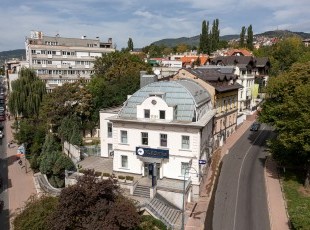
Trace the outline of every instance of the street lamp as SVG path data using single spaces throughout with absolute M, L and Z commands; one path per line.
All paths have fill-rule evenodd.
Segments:
M 188 171 L 188 174 L 190 169 L 194 169 L 196 173 L 197 177 L 198 177 L 199 174 L 195 168 L 191 167 L 187 167 L 185 170 L 184 174 L 183 189 L 183 194 L 182 209 L 182 230 L 186 229 L 185 228 L 185 181 L 186 183 L 185 178 L 187 173 Z

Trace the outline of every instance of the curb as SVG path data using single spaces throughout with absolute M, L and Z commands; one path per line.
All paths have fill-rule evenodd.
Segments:
M 273 228 L 273 219 L 271 213 L 270 205 L 269 188 L 267 180 L 267 165 L 269 162 L 269 160 L 270 156 L 267 156 L 267 158 L 265 162 L 264 170 L 264 174 L 265 182 L 267 200 L 268 212 L 270 223 L 270 229 L 272 230 Z

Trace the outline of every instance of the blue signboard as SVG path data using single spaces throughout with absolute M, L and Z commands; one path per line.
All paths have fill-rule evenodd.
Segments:
M 165 158 L 168 159 L 169 157 L 169 150 L 157 149 L 150 148 L 136 147 L 136 155 L 143 157 L 161 158 Z
M 206 160 L 199 160 L 199 164 L 202 165 L 202 164 L 206 164 Z

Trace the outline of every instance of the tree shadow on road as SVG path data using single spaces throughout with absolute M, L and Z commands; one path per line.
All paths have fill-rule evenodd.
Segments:
M 9 218 L 10 220 L 10 213 L 8 208 L 4 209 L 3 209 L 1 213 L 0 211 L 0 229 L 7 230 L 5 229 L 10 229 Z
M 10 156 L 5 159 L 8 166 L 12 165 L 20 159 L 18 156 L 14 155 Z

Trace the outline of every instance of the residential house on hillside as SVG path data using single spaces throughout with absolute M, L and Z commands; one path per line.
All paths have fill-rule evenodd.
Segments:
M 310 43 L 310 39 L 309 38 L 307 39 L 302 40 L 302 41 L 305 46 L 305 47 L 309 47 Z
M 185 56 L 181 57 L 182 65 L 184 67 L 192 67 L 197 66 L 206 65 L 209 59 L 210 58 L 206 55 L 201 55 L 199 56 Z
M 188 69 L 182 68 L 174 77 L 174 79 L 181 79 L 188 78 L 192 79 L 207 89 L 210 94 L 213 106 L 216 110 L 213 122 L 213 134 L 212 145 L 213 149 L 223 145 L 224 141 L 236 130 L 237 123 L 238 107 L 238 91 L 243 87 L 237 83 L 237 78 L 238 76 L 234 74 L 236 68 L 232 67 L 228 67 L 206 68 L 201 67 L 201 68 L 192 69 Z
M 66 82 L 73 82 L 81 78 L 85 78 L 86 80 L 90 80 L 90 77 L 94 70 L 93 68 L 96 57 L 100 57 L 104 54 L 116 51 L 113 47 L 111 38 L 106 42 L 101 42 L 98 37 L 95 39 L 89 39 L 84 36 L 81 38 L 68 38 L 62 37 L 58 34 L 54 36 L 46 36 L 40 31 L 32 31 L 30 37 L 27 37 L 25 42 L 26 52 L 26 59 L 29 63 L 29 67 L 35 70 L 37 76 L 46 82 L 47 91 L 51 91 L 54 87 L 59 86 Z
M 249 51 L 245 49 L 228 49 L 224 56 L 253 56 L 253 54 Z

